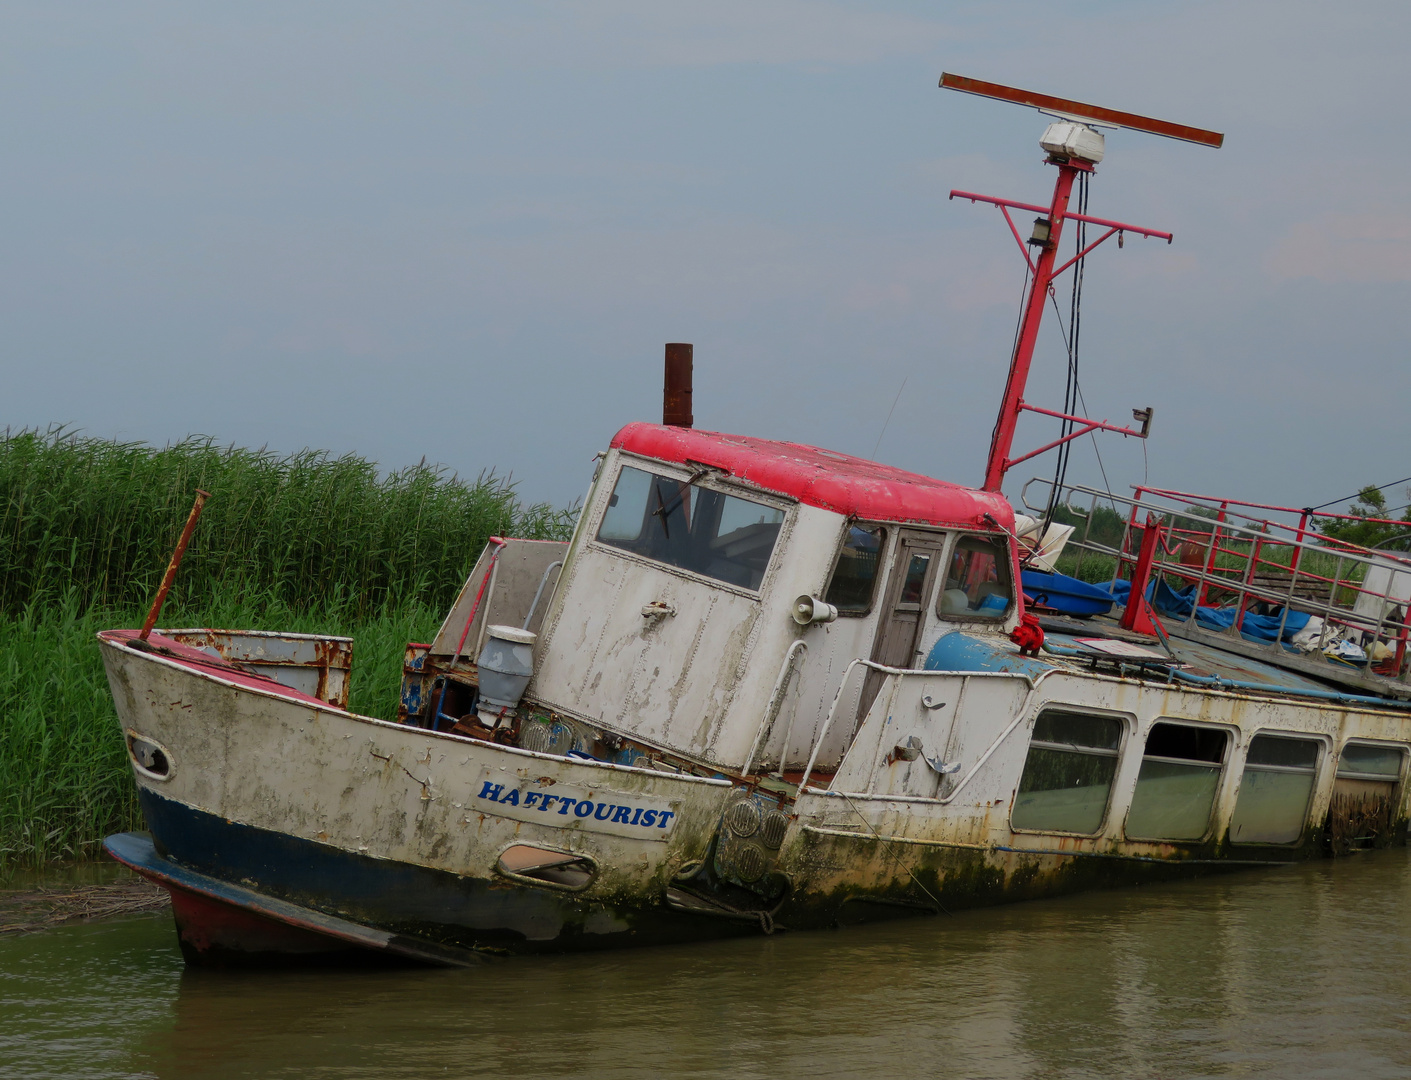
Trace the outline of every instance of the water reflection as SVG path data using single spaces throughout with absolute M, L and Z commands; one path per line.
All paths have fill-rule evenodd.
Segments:
M 22 1045 L 53 1074 L 170 1077 L 752 1077 L 953 1076 L 966 1077 L 1411 1076 L 1411 946 L 1404 931 L 1411 908 L 1411 853 L 1401 850 L 1152 889 L 1129 890 L 840 932 L 786 935 L 695 947 L 496 962 L 474 971 L 377 970 L 238 974 L 182 969 L 164 919 L 73 930 L 0 944 L 0 1032 L 24 1031 L 22 1041 L 0 1034 L 0 1057 Z

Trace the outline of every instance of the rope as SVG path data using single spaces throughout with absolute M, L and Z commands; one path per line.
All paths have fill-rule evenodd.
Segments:
M 900 868 L 904 870 L 916 885 L 935 905 L 939 912 L 948 916 L 952 914 L 922 883 L 905 863 L 896 854 L 894 845 L 882 838 L 856 806 L 848 793 L 839 791 L 869 831 L 878 842 L 883 844 L 888 853 Z

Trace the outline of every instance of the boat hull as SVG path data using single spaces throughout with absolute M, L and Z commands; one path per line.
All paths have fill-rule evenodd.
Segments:
M 1335 748 L 1355 739 L 1405 752 L 1406 714 L 1061 669 L 891 672 L 825 789 L 805 784 L 784 810 L 744 783 L 546 754 L 354 715 L 321 702 L 104 637 L 104 652 L 152 840 L 138 858 L 132 839 L 109 838 L 113 854 L 172 891 L 183 947 L 193 961 L 218 962 L 274 956 L 316 957 L 350 948 L 444 964 L 490 953 L 539 953 L 677 942 L 942 912 L 1077 891 L 1294 862 L 1323 852 L 1342 795 Z M 1012 815 L 1037 715 L 1081 709 L 1125 730 L 1102 788 L 1103 821 L 1089 835 L 1015 824 Z M 1187 841 L 1138 839 L 1126 834 L 1146 760 L 1141 749 L 1158 723 L 1216 732 L 1228 749 L 1204 790 L 1206 831 Z M 1239 840 L 1231 831 L 1245 773 L 1242 757 L 1264 731 L 1320 747 L 1282 840 Z M 533 880 L 505 859 L 526 847 L 591 867 L 579 882 Z M 1377 843 L 1405 843 L 1408 794 L 1400 781 L 1382 783 Z M 919 751 L 944 747 L 945 761 Z
M 671 906 L 667 889 L 681 867 L 703 858 L 732 789 L 729 782 L 546 755 L 361 717 L 272 688 L 242 684 L 221 674 L 105 639 L 104 657 L 129 745 L 159 748 L 165 776 L 133 759 L 139 799 L 156 858 L 212 881 L 242 888 L 251 895 L 205 895 L 206 900 L 266 918 L 265 901 L 284 903 L 381 932 L 407 935 L 440 947 L 477 952 L 540 952 L 618 947 L 737 934 L 748 925 Z M 184 946 L 194 958 L 266 952 L 264 923 L 245 931 L 218 909 L 178 896 L 185 884 L 171 881 Z M 542 885 L 503 872 L 503 856 L 522 847 L 581 858 L 594 872 L 587 887 Z M 628 823 L 632 807 L 670 807 L 670 829 L 636 829 Z

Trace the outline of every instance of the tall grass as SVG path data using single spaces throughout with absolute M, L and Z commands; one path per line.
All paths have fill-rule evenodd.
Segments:
M 211 439 L 191 438 L 163 449 L 106 441 L 54 429 L 22 431 L 0 437 L 0 612 L 15 614 L 38 597 L 56 597 L 73 588 L 90 605 L 116 607 L 149 602 L 199 487 L 211 493 L 172 598 L 198 601 L 219 586 L 266 597 L 294 608 L 317 608 L 333 600 L 367 614 L 409 598 L 447 603 L 489 536 L 504 533 L 533 538 L 562 535 L 571 525 L 571 514 L 543 504 L 522 505 L 510 483 L 490 472 L 470 483 L 424 462 L 381 477 L 375 464 L 352 454 L 339 457 L 311 450 L 281 456 L 268 451 L 216 446 Z
M 469 483 L 424 463 L 383 477 L 366 459 L 309 451 L 283 456 L 192 439 L 161 449 L 80 437 L 57 429 L 0 435 L 0 869 L 95 854 L 103 834 L 138 825 L 134 788 L 94 634 L 104 628 L 139 625 L 199 486 L 212 493 L 163 613 L 162 624 L 341 634 L 355 638 L 350 704 L 353 711 L 389 719 L 395 716 L 404 644 L 430 638 L 489 535 L 564 538 L 575 511 L 519 503 L 510 484 L 488 473 Z

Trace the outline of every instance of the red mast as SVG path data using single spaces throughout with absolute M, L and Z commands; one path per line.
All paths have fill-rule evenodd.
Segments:
M 1041 322 L 1056 278 L 1113 235 L 1130 232 L 1171 242 L 1172 234 L 1067 211 L 1075 179 L 1082 172 L 1092 173 L 1104 154 L 1104 138 L 1091 124 L 1134 129 L 1214 147 L 1222 145 L 1222 134 L 945 73 L 939 86 L 1034 107 L 1060 118 L 1048 127 L 1039 143 L 1059 171 L 1051 203 L 1047 207 L 955 190 L 949 195 L 998 205 L 1029 267 L 1031 282 L 986 466 L 983 490 L 1000 492 L 1008 468 L 1098 429 L 1144 438 L 1149 434 L 1152 409 L 1133 410 L 1142 428 L 1133 429 L 1027 405 L 1023 397 Z M 1019 415 L 1024 410 L 1073 422 L 1077 427 L 1065 436 L 1017 458 L 1009 458 Z M 1057 268 L 1055 264 L 1064 223 L 1069 219 L 1088 223 L 1108 230 Z M 1015 225 L 1009 209 L 1038 213 L 1033 234 L 1026 243 Z M 1028 246 L 1038 248 L 1037 261 L 1029 255 Z

